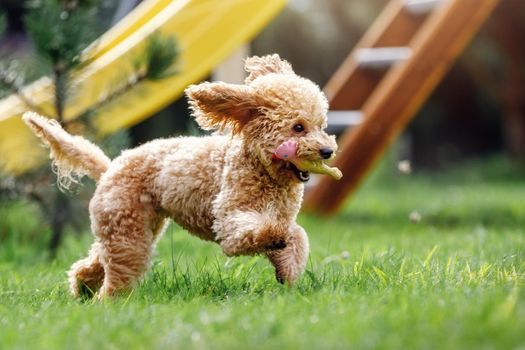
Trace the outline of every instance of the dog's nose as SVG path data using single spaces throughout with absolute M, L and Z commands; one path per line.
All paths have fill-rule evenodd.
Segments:
M 334 151 L 330 148 L 321 148 L 320 150 L 320 154 L 322 158 L 327 159 L 328 159 L 332 156 L 333 152 Z

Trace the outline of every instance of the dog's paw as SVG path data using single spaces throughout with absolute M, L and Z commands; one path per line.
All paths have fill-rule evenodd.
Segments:
M 279 239 L 267 245 L 266 248 L 268 250 L 278 250 L 286 248 L 287 245 L 285 240 L 283 239 Z

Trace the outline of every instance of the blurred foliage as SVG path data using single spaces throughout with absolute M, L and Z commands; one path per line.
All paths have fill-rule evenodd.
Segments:
M 442 169 L 456 162 L 463 162 L 466 156 L 478 157 L 507 149 L 509 136 L 521 127 L 508 121 L 514 114 L 523 119 L 523 107 L 519 107 L 522 96 L 515 96 L 519 82 L 508 85 L 509 77 L 522 78 L 525 74 L 525 63 L 521 42 L 525 35 L 525 30 L 519 21 L 525 4 L 520 0 L 507 0 L 460 59 L 406 132 L 403 159 L 413 159 L 416 170 L 422 167 Z M 291 62 L 296 72 L 324 85 L 384 7 L 388 0 L 291 0 L 283 12 L 252 42 L 252 53 L 260 55 L 276 52 Z M 102 31 L 101 22 L 110 22 L 101 18 L 87 19 L 87 13 L 93 14 L 91 6 L 98 2 L 94 0 L 43 0 L 31 3 L 30 11 L 40 11 L 40 16 L 28 14 L 25 22 L 29 24 L 43 17 L 41 24 L 35 24 L 30 32 L 36 34 L 35 47 L 46 59 L 32 62 L 26 61 L 14 68 L 8 64 L 3 66 L 17 72 L 15 88 L 32 79 L 36 74 L 25 72 L 46 62 L 48 67 L 66 58 L 71 61 L 65 67 L 77 69 L 79 54 L 90 42 L 89 37 L 96 37 Z M 127 92 L 144 79 L 156 80 L 177 72 L 172 64 L 179 50 L 174 40 L 154 35 L 150 41 L 144 54 L 135 61 L 135 75 L 124 72 L 122 81 L 104 103 L 116 101 L 115 97 Z M 130 133 L 134 143 L 140 143 L 159 136 L 165 137 L 177 133 L 200 133 L 188 116 L 186 101 L 182 99 L 164 111 L 133 128 Z M 87 112 L 82 119 L 65 126 L 72 132 L 85 134 L 92 138 L 96 138 L 88 122 L 96 112 L 96 108 Z M 103 147 L 114 155 L 130 142 L 125 131 L 116 136 L 98 141 L 108 145 Z M 8 0 L 0 5 L 19 6 L 17 0 Z M 75 24 L 74 8 L 84 11 Z M 75 40 L 63 37 L 70 29 Z M 45 11 L 60 10 L 46 17 Z M 48 178 L 46 183 L 38 187 L 48 186 L 52 179 Z M 64 24 L 69 30 L 56 28 Z M 86 27 L 90 33 L 79 33 Z M 53 45 L 46 48 L 46 39 Z M 397 173 L 387 178 L 396 179 Z M 515 172 L 516 176 L 522 176 L 522 172 Z M 395 159 L 399 159 L 399 153 L 395 153 Z M 39 48 L 38 41 L 44 46 Z
M 55 87 L 54 104 L 56 118 L 69 133 L 81 135 L 96 142 L 110 158 L 117 156 L 121 151 L 129 146 L 129 132 L 124 130 L 104 138 L 99 137 L 91 122 L 99 109 L 110 103 L 118 103 L 117 97 L 132 90 L 142 82 L 149 80 L 159 80 L 176 73 L 174 63 L 179 52 L 176 42 L 173 38 L 164 38 L 156 34 L 152 35 L 143 54 L 136 59 L 135 71 L 123 73 L 122 81 L 115 82 L 114 89 L 106 98 L 74 120 L 63 121 L 63 111 L 69 96 L 75 93 L 77 87 L 70 78 L 75 70 L 82 68 L 81 57 L 87 48 L 95 43 L 103 28 L 99 23 L 106 22 L 99 17 L 99 10 L 103 9 L 98 0 L 48 0 L 29 2 L 27 12 L 24 17 L 25 28 L 34 48 L 32 55 L 26 55 L 22 60 L 18 57 L 5 55 L 0 62 L 0 92 L 17 94 L 26 104 L 28 109 L 40 112 L 29 96 L 24 95 L 22 88 L 28 81 L 28 67 L 46 65 L 45 73 L 50 74 Z M 83 227 L 87 224 L 87 204 L 95 185 L 89 180 L 86 186 L 75 188 L 75 199 L 58 191 L 54 174 L 50 170 L 49 163 L 39 169 L 15 178 L 5 175 L 0 175 L 0 201 L 28 201 L 38 205 L 47 223 L 51 234 L 49 246 L 52 256 L 62 240 L 63 232 L 70 227 L 76 232 L 84 231 Z
M 16 90 L 22 86 L 25 80 L 25 73 L 20 68 L 20 62 L 16 60 L 10 60 L 6 61 L 0 61 L 0 90 Z
M 38 54 L 49 61 L 54 67 L 64 70 L 72 69 L 79 65 L 81 54 L 101 33 L 97 29 L 97 11 L 96 2 L 47 0 L 32 3 L 32 9 L 25 18 L 25 22 L 28 33 Z
M 176 63 L 179 53 L 177 42 L 173 37 L 164 37 L 155 32 L 148 37 L 146 47 L 142 55 L 137 56 L 132 64 L 134 72 L 123 72 L 125 75 L 121 82 L 117 82 L 116 88 L 115 88 L 95 105 L 83 114 L 79 119 L 90 119 L 88 117 L 96 115 L 96 111 L 105 106 L 111 103 L 118 103 L 118 98 L 127 93 L 132 92 L 140 93 L 140 89 L 133 89 L 145 81 L 153 81 L 165 79 L 177 73 L 176 67 Z
M 515 155 L 520 154 L 525 140 L 525 117 L 523 97 L 515 97 L 520 81 L 509 84 L 511 77 L 525 78 L 525 60 L 520 49 L 525 33 L 521 18 L 525 10 L 525 4 L 520 0 L 507 0 L 500 5 L 483 30 L 465 52 L 427 104 L 419 113 L 406 132 L 410 139 L 412 152 L 410 156 L 416 163 L 430 167 L 461 161 L 464 157 L 477 156 L 506 150 Z M 351 50 L 381 12 L 388 0 L 328 0 L 324 1 L 306 0 L 290 0 L 285 9 L 252 43 L 252 53 L 260 55 L 276 52 L 291 62 L 296 72 L 324 85 Z M 133 142 L 138 143 L 156 137 L 188 132 L 189 113 L 183 108 L 184 103 L 180 102 L 132 129 Z M 147 71 L 153 79 L 158 76 L 157 67 L 161 67 L 165 57 L 154 55 L 149 68 L 145 69 L 145 56 L 137 60 L 143 72 Z M 162 41 L 152 41 L 153 53 L 158 45 Z M 81 1 L 64 1 L 73 3 L 91 3 Z M 64 0 L 51 2 L 63 4 Z M 510 66 L 518 67 L 511 72 Z M 10 0 L 6 3 L 16 3 Z
M 136 69 L 143 75 L 145 79 L 154 80 L 159 80 L 167 78 L 173 75 L 177 72 L 174 66 L 176 59 L 180 52 L 176 41 L 171 37 L 166 38 L 157 33 L 153 33 L 149 39 L 143 57 L 136 61 Z

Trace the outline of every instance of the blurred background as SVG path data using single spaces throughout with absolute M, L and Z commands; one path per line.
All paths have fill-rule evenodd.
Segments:
M 473 159 L 482 162 L 496 157 L 523 167 L 525 152 L 525 24 L 525 2 L 521 0 L 503 0 L 421 109 L 389 153 L 394 165 L 401 160 L 409 161 L 414 172 L 432 172 L 451 168 Z M 134 0 L 53 0 L 48 3 L 40 1 L 1 0 L 0 11 L 5 32 L 0 44 L 0 98 L 19 93 L 22 87 L 45 75 L 53 76 L 57 84 L 79 65 L 78 54 L 142 2 Z M 388 0 L 289 0 L 282 11 L 251 41 L 240 48 L 228 59 L 211 72 L 206 79 L 242 83 L 242 59 L 247 56 L 277 53 L 290 62 L 297 73 L 324 86 L 387 4 Z M 64 226 L 70 224 L 78 228 L 86 224 L 85 207 L 93 186 L 89 184 L 77 195 L 85 201 L 72 200 L 49 186 L 55 180 L 46 163 L 45 168 L 14 177 L 9 174 L 2 174 L 0 201 L 30 200 L 41 208 L 53 233 L 50 245 L 52 251 L 58 247 Z M 182 96 L 150 118 L 98 141 L 111 156 L 117 155 L 121 149 L 138 145 L 154 138 L 201 133 L 189 115 L 187 101 Z M 111 102 L 143 79 L 155 80 L 176 72 L 165 72 L 178 55 L 177 38 L 165 39 L 146 48 L 149 61 L 138 66 L 137 73 L 107 98 Z M 45 44 L 65 33 L 72 36 L 73 40 L 63 39 L 69 64 L 61 73 L 62 52 L 55 52 Z M 79 17 L 64 33 L 56 28 L 53 19 L 54 9 L 46 5 L 51 3 L 59 7 L 58 18 L 67 22 L 67 16 L 79 12 Z M 65 120 L 58 114 L 71 132 L 90 134 L 87 126 Z M 49 37 L 39 35 L 48 28 Z M 160 66 L 165 67 L 156 72 L 151 68 Z M 55 103 L 58 110 L 63 107 Z
M 516 157 L 522 156 L 525 152 L 525 41 L 525 2 L 518 0 L 504 0 L 480 33 L 460 58 L 404 134 L 408 155 L 416 166 L 438 168 L 472 157 L 481 157 L 489 154 L 503 153 Z M 302 0 L 290 0 L 283 11 L 244 49 L 245 53 L 260 55 L 276 52 L 291 62 L 297 73 L 313 80 L 321 86 L 325 84 L 386 4 L 387 0 L 328 0 L 324 1 Z M 18 59 L 28 72 L 25 80 L 30 80 L 46 72 L 44 67 L 39 67 L 40 61 L 32 59 L 34 48 L 26 33 L 23 19 L 28 7 L 26 2 L 14 0 L 1 0 L 0 11 L 7 15 L 7 34 L 1 42 L 0 51 Z M 130 129 L 130 143 L 135 145 L 153 138 L 191 132 L 192 128 L 185 100 L 182 98 L 154 116 Z M 100 33 L 119 20 L 140 1 L 101 1 L 98 28 Z

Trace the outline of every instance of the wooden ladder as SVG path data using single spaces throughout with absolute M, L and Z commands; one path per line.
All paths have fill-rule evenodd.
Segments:
M 317 183 L 305 193 L 304 209 L 322 214 L 333 214 L 341 207 L 346 196 L 357 187 L 372 165 L 401 132 L 418 111 L 451 66 L 495 8 L 500 0 L 391 0 L 376 21 L 326 85 L 325 91 L 332 109 L 339 112 L 328 113 L 329 125 L 347 126 L 339 141 L 339 152 L 333 164 L 343 172 L 344 176 L 339 182 L 327 176 L 321 177 Z

